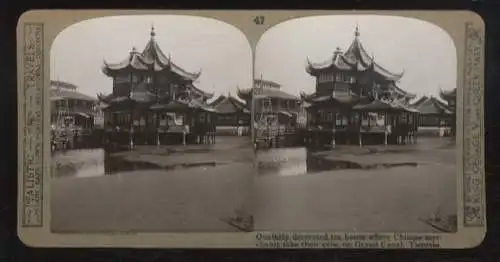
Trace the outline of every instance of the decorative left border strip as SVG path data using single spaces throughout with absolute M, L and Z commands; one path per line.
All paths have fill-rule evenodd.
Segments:
M 43 59 L 43 36 L 43 23 L 25 23 L 24 25 L 23 71 L 23 101 L 24 114 L 22 120 L 24 130 L 22 132 L 23 137 L 22 141 L 23 155 L 22 174 L 23 178 L 22 207 L 22 227 L 43 227 L 43 139 L 44 135 L 43 120 L 43 110 L 44 106 L 43 97 L 44 80 Z

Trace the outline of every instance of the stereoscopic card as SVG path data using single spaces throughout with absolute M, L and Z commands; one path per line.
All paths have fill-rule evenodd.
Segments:
M 479 245 L 486 234 L 484 155 L 484 23 L 476 13 L 465 11 L 309 11 L 92 10 L 34 10 L 21 15 L 17 30 L 19 127 L 19 160 L 18 235 L 26 245 L 40 247 L 227 248 L 349 248 L 410 249 L 469 248 Z

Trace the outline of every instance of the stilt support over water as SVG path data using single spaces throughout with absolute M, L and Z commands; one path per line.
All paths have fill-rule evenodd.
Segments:
M 130 128 L 129 135 L 129 149 L 132 150 L 134 149 L 133 132 L 133 128 Z
M 387 147 L 388 143 L 388 134 L 387 129 L 384 133 L 384 146 Z

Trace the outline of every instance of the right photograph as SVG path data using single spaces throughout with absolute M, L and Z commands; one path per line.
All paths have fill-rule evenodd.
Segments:
M 256 48 L 252 109 L 254 146 L 256 150 L 256 175 L 254 179 L 254 230 L 260 231 L 436 232 L 457 232 L 457 169 L 456 121 L 457 61 L 455 44 L 446 31 L 431 23 L 418 19 L 394 16 L 364 15 L 333 15 L 299 18 L 278 24 L 264 33 Z

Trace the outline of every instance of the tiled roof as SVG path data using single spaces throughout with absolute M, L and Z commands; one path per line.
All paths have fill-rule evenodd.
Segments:
M 89 101 L 97 101 L 97 98 L 94 98 L 84 94 L 71 90 L 66 90 L 62 89 L 52 88 L 50 91 L 50 100 L 55 100 L 68 99 L 80 100 Z
M 280 90 L 281 89 L 273 88 L 261 88 L 258 92 L 256 89 L 256 95 L 255 93 L 254 98 L 258 99 L 263 98 L 275 98 L 287 100 L 299 100 L 299 97 L 290 94 Z
M 437 98 L 430 96 L 432 97 L 426 97 L 424 101 L 420 102 L 417 106 L 413 106 L 422 114 L 452 114 L 452 110 L 445 104 L 437 99 Z
M 343 70 L 353 70 L 362 71 L 371 70 L 386 79 L 396 81 L 400 79 L 404 75 L 404 70 L 400 73 L 394 73 L 384 68 L 375 61 L 373 56 L 370 56 L 363 46 L 359 38 L 359 32 L 356 30 L 355 38 L 349 47 L 346 52 L 342 52 L 339 48 L 335 51 L 332 58 L 320 63 L 312 63 L 307 58 L 307 64 L 306 71 L 312 74 L 315 71 L 333 67 Z
M 217 111 L 219 113 L 226 114 L 231 113 L 235 113 L 240 112 L 249 113 L 249 111 L 246 107 L 246 105 L 235 98 L 230 96 L 225 96 L 221 95 L 220 97 L 210 104 L 210 106 L 214 107 Z
M 148 70 L 161 71 L 167 69 L 186 80 L 195 80 L 201 75 L 201 71 L 196 73 L 188 72 L 172 62 L 171 58 L 165 55 L 160 48 L 154 37 L 154 30 L 151 33 L 151 38 L 142 52 L 138 52 L 134 49 L 130 53 L 128 57 L 122 61 L 117 63 L 108 63 L 104 60 L 103 71 L 106 75 L 110 75 L 114 71 L 118 71 L 129 68 L 142 71 L 150 71 Z

